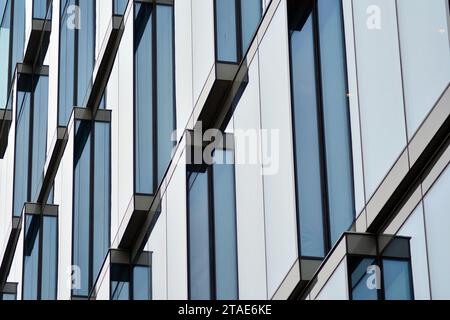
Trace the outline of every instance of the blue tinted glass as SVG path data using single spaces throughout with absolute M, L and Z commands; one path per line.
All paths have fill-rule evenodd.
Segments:
M 58 241 L 57 236 L 57 217 L 43 216 L 42 241 L 42 266 L 41 300 L 56 300 L 56 295 L 57 285 L 56 281 L 57 269 L 57 245 Z
M 11 31 L 10 33 L 11 13 L 11 1 L 2 1 L 2 5 L 6 5 L 6 7 L 0 9 L 0 55 L 2 63 L 0 65 L 0 109 L 5 108 L 7 102 L 9 85 L 10 79 L 9 68 L 10 46 L 10 39 Z
M 96 279 L 110 246 L 110 123 L 97 122 L 95 125 L 94 158 L 94 195 L 93 199 L 94 203 L 93 220 L 93 278 Z
M 29 79 L 25 80 L 27 88 L 19 88 L 17 95 L 17 119 L 16 130 L 15 153 L 14 182 L 14 197 L 13 212 L 14 216 L 20 216 L 25 202 L 29 201 L 28 182 L 29 149 L 29 141 L 31 97 L 31 76 Z
M 13 71 L 16 67 L 16 64 L 22 62 L 24 53 L 25 37 L 25 0 L 14 0 L 14 6 L 13 32 L 12 59 L 12 63 L 11 68 Z
M 74 19 L 74 9 L 75 0 L 66 0 L 65 5 L 61 2 L 60 43 L 59 66 L 59 93 L 58 116 L 58 125 L 63 126 L 67 126 L 74 104 L 75 106 L 74 95 L 74 82 L 75 72 L 74 68 L 75 64 L 75 29 L 71 27 L 77 22 Z
M 38 196 L 40 186 L 43 181 L 43 174 L 46 157 L 47 145 L 47 132 L 48 110 L 48 77 L 45 76 L 35 77 L 37 82 L 35 88 L 33 98 L 33 126 L 32 149 L 32 162 L 31 201 L 36 201 Z
M 110 270 L 111 282 L 111 300 L 130 300 L 130 280 L 129 267 L 125 265 L 112 265 Z
M 323 222 L 322 191 L 320 162 L 319 136 L 316 85 L 316 74 L 313 30 L 312 25 L 313 21 L 311 15 L 301 30 L 292 32 L 291 39 L 293 106 L 295 129 L 295 146 L 297 190 L 297 201 L 298 205 L 301 243 L 300 247 L 302 256 L 317 257 L 323 257 L 325 253 L 323 235 L 324 235 Z
M 216 297 L 220 300 L 232 300 L 238 298 L 238 290 L 237 286 L 238 282 L 237 267 L 237 246 L 235 196 L 234 164 L 217 164 L 213 166 L 214 196 L 214 218 L 215 254 L 216 276 Z M 229 151 L 215 150 L 215 157 L 219 159 L 233 159 L 233 152 Z
M 117 15 L 123 15 L 125 12 L 128 2 L 128 0 L 113 0 L 114 8 L 114 14 Z
M 91 162 L 90 152 L 91 146 L 90 123 L 79 121 L 76 124 L 77 127 L 75 139 L 74 162 L 74 186 L 73 195 L 74 199 L 73 231 L 73 265 L 80 268 L 80 288 L 73 288 L 73 296 L 88 296 L 89 292 L 89 248 L 90 244 L 89 233 L 90 225 L 89 220 L 90 214 L 90 191 L 91 187 L 90 180 L 90 160 Z
M 242 43 L 244 53 L 247 51 L 250 45 L 261 19 L 262 9 L 262 0 L 242 0 L 241 3 L 242 28 L 242 37 L 243 45 Z
M 157 7 L 157 111 L 158 125 L 157 129 L 158 159 L 158 183 L 161 182 L 168 167 L 171 157 L 172 150 L 174 146 L 172 139 L 172 134 L 175 128 L 174 117 L 174 63 L 173 40 L 173 6 L 159 5 Z
M 352 296 L 352 300 L 378 300 L 378 290 L 367 283 L 372 283 L 371 279 L 377 275 L 368 271 L 368 268 L 377 264 L 373 258 L 368 258 L 348 257 L 349 268 L 351 277 Z M 382 284 L 377 284 L 380 286 Z
M 46 18 L 49 5 L 50 2 L 47 0 L 33 0 L 33 18 L 38 19 L 44 19 Z
M 152 89 L 152 7 L 150 3 L 135 3 L 134 7 L 135 13 L 134 27 L 135 29 L 134 41 L 135 59 L 134 63 L 135 79 L 135 181 L 135 188 L 137 193 L 152 194 L 154 182 L 153 169 L 153 105 L 152 100 L 153 96 Z
M 207 300 L 211 298 L 210 268 L 209 235 L 209 224 L 208 177 L 207 173 L 201 173 L 191 172 L 188 178 L 188 199 L 189 257 L 189 289 L 190 299 L 195 300 Z
M 413 300 L 412 291 L 410 267 L 410 263 L 407 261 L 395 260 L 387 259 L 383 259 L 383 270 L 385 298 L 387 300 Z
M 324 131 L 326 150 L 327 176 L 330 227 L 332 244 L 336 242 L 344 232 L 348 230 L 352 224 L 355 216 L 354 209 L 352 169 L 351 151 L 350 146 L 349 109 L 347 95 L 346 59 L 345 55 L 341 1 L 335 0 L 318 0 L 318 15 L 320 46 L 322 91 Z
M 215 5 L 216 29 L 217 60 L 225 62 L 237 62 L 238 58 L 237 42 L 236 15 L 236 5 L 235 1 L 225 0 L 216 0 Z
M 3 294 L 2 299 L 2 300 L 7 301 L 13 301 L 17 300 L 17 298 L 15 294 L 5 294 L 7 293 Z
M 95 48 L 95 1 L 89 0 L 79 0 L 80 16 L 80 27 L 77 31 L 78 33 L 78 53 L 77 57 L 78 59 L 77 63 L 78 67 L 77 74 L 77 86 L 78 90 L 77 95 L 77 104 L 75 105 L 82 107 L 84 104 L 88 89 L 90 87 L 91 81 L 93 75 Z
M 23 282 L 23 300 L 38 300 L 38 271 L 40 226 L 40 216 L 36 215 L 25 215 L 25 223 L 24 246 L 24 259 Z
M 152 289 L 151 283 L 152 279 L 151 278 L 151 267 L 145 266 L 135 266 L 133 269 L 133 300 L 152 300 L 151 287 Z

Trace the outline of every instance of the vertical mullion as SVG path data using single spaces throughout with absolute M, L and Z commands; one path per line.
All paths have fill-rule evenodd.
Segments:
M 211 281 L 210 296 L 211 300 L 217 300 L 216 272 L 216 259 L 215 254 L 216 250 L 215 241 L 215 230 L 214 207 L 214 186 L 213 175 L 214 173 L 213 166 L 209 166 L 206 171 L 208 182 L 208 198 L 209 214 L 208 212 L 209 220 L 209 239 L 210 261 L 210 283 Z
M 312 13 L 314 46 L 315 50 L 315 61 L 316 81 L 317 111 L 319 144 L 320 156 L 320 162 L 321 182 L 323 209 L 322 213 L 323 217 L 324 230 L 324 241 L 325 255 L 331 248 L 331 242 L 329 214 L 328 188 L 326 158 L 326 149 L 324 127 L 324 113 L 322 94 L 322 86 L 320 48 L 317 0 L 313 4 Z

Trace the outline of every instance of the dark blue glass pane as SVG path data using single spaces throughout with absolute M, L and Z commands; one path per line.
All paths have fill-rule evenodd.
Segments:
M 46 157 L 47 145 L 47 132 L 48 110 L 48 77 L 45 76 L 35 77 L 37 83 L 36 84 L 33 99 L 33 123 L 32 160 L 31 201 L 36 201 L 38 196 L 40 186 L 43 181 L 43 174 Z
M 216 27 L 216 35 L 217 57 L 218 61 L 229 62 L 237 62 L 238 58 L 237 41 L 237 32 L 236 5 L 235 1 L 225 0 L 216 0 L 215 5 Z
M 238 298 L 237 250 L 236 220 L 234 164 L 217 164 L 213 166 L 214 196 L 214 218 L 215 254 L 216 276 L 216 297 L 220 300 L 234 300 Z M 229 151 L 215 150 L 215 158 L 220 159 L 233 159 L 233 152 Z
M 88 296 L 89 292 L 89 253 L 90 239 L 89 235 L 90 223 L 89 219 L 90 215 L 90 192 L 91 188 L 90 179 L 90 163 L 91 159 L 90 154 L 91 137 L 90 132 L 91 132 L 90 123 L 79 121 L 76 124 L 75 148 L 74 153 L 74 192 L 73 239 L 73 265 L 79 267 L 80 273 L 80 288 L 73 288 L 73 296 Z
M 14 6 L 13 32 L 12 59 L 12 63 L 11 67 L 13 71 L 16 67 L 16 64 L 22 62 L 24 53 L 25 37 L 25 0 L 14 0 Z
M 151 267 L 145 266 L 135 266 L 133 269 L 133 300 L 151 300 L 152 298 L 151 287 L 152 289 L 151 283 L 152 279 L 151 278 Z
M 350 275 L 351 279 L 352 295 L 352 300 L 378 300 L 378 294 L 377 285 L 380 289 L 382 283 L 373 282 L 373 277 L 378 277 L 378 281 L 382 275 L 371 272 L 370 273 L 368 268 L 373 267 L 377 268 L 375 260 L 373 258 L 369 258 L 349 257 L 348 260 Z M 375 288 L 371 285 L 374 283 L 376 284 Z
M 38 271 L 40 226 L 40 216 L 36 215 L 25 215 L 24 249 L 23 292 L 23 300 L 38 300 Z
M 11 31 L 10 33 L 11 13 L 11 1 L 2 0 L 2 8 L 0 8 L 0 55 L 2 63 L 0 63 L 0 110 L 6 107 L 7 100 L 8 96 L 10 78 L 9 69 L 10 45 L 10 39 Z
M 189 257 L 189 289 L 190 299 L 195 300 L 206 300 L 211 299 L 210 254 L 209 249 L 210 240 L 209 237 L 209 222 L 208 179 L 207 173 L 201 173 L 191 172 L 188 178 L 188 199 Z
M 341 1 L 337 0 L 318 0 L 318 20 L 319 28 L 321 67 L 324 131 L 326 150 L 327 176 L 330 227 L 332 244 L 336 243 L 344 232 L 348 230 L 353 223 L 355 215 L 353 193 L 352 166 L 350 142 L 349 111 L 347 91 L 346 59 L 345 55 Z
M 383 270 L 384 282 L 385 300 L 413 300 L 412 291 L 410 264 L 409 261 L 396 260 L 388 259 L 383 259 Z
M 78 59 L 77 63 L 78 67 L 77 74 L 77 86 L 78 90 L 77 95 L 77 106 L 81 107 L 84 106 L 89 86 L 90 87 L 93 74 L 95 49 L 95 1 L 89 0 L 79 0 L 80 16 L 80 26 L 78 30 Z
M 157 103 L 157 108 L 158 126 L 157 130 L 158 158 L 158 183 L 161 182 L 167 169 L 171 158 L 171 154 L 174 146 L 172 139 L 172 134 L 174 130 L 174 70 L 173 33 L 173 6 L 159 5 L 157 7 Z
M 56 284 L 57 274 L 57 245 L 58 241 L 57 234 L 57 217 L 43 216 L 42 243 L 42 267 L 41 300 L 56 300 L 57 282 Z
M 50 11 L 48 10 L 50 1 L 46 0 L 33 0 L 33 18 L 36 19 L 46 19 L 50 18 L 50 15 L 47 18 L 47 12 L 50 14 Z
M 17 95 L 17 119 L 16 130 L 15 153 L 14 182 L 14 190 L 13 213 L 15 217 L 20 216 L 25 202 L 29 201 L 28 190 L 28 176 L 29 154 L 30 123 L 31 95 L 31 85 L 32 81 L 30 76 L 25 82 L 28 88 L 19 88 Z
M 130 300 L 130 273 L 128 265 L 115 265 L 115 264 L 111 266 L 110 274 L 111 278 L 111 300 Z
M 114 10 L 114 15 L 124 15 L 128 2 L 128 0 L 113 0 Z
M 152 100 L 153 96 L 152 87 L 152 7 L 150 3 L 135 3 L 134 7 L 135 13 L 134 27 L 135 29 L 134 41 L 135 57 L 134 65 L 135 77 L 135 175 L 135 188 L 137 193 L 150 194 L 154 193 L 153 158 L 153 105 Z
M 77 18 L 74 11 L 73 11 L 75 0 L 67 0 L 61 3 L 60 39 L 59 70 L 59 92 L 58 115 L 58 125 L 63 126 L 67 126 L 71 115 L 72 109 L 75 104 L 74 98 L 75 56 L 75 29 L 76 21 L 73 20 Z
M 262 0 L 242 0 L 241 3 L 242 28 L 243 54 L 247 51 L 250 45 L 261 19 L 262 9 Z
M 323 257 L 325 253 L 323 235 L 324 237 L 323 216 L 320 150 L 319 138 L 316 78 L 313 24 L 311 15 L 301 30 L 294 30 L 291 36 L 292 80 L 295 132 L 295 144 L 297 191 L 301 244 L 300 242 L 301 255 L 311 257 Z
M 94 203 L 93 220 L 93 279 L 96 279 L 100 271 L 101 267 L 110 247 L 110 123 L 97 122 L 95 125 L 94 160 L 94 195 L 93 199 Z

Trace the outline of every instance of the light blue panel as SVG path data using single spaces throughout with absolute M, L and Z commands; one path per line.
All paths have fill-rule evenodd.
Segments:
M 216 32 L 217 60 L 225 62 L 237 62 L 238 59 L 236 19 L 237 21 L 236 12 L 236 1 L 224 0 L 215 0 Z

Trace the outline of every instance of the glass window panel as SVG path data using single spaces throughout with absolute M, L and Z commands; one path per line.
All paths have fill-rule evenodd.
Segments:
M 320 162 L 318 118 L 315 58 L 312 15 L 310 15 L 303 27 L 299 30 L 293 31 L 291 35 L 292 79 L 294 117 L 295 127 L 295 150 L 297 190 L 301 245 L 301 256 L 320 257 L 325 255 L 323 221 L 322 192 Z
M 135 97 L 135 190 L 137 193 L 152 194 L 154 185 L 153 166 L 153 111 L 152 72 L 152 5 L 149 3 L 142 3 L 136 2 L 134 5 L 135 14 L 134 27 L 135 28 L 134 51 Z
M 173 40 L 173 6 L 159 5 L 157 7 L 157 104 L 158 130 L 157 134 L 158 154 L 158 183 L 161 182 L 168 167 L 174 145 L 174 141 L 172 141 L 172 136 L 175 128 L 174 101 L 174 63 Z
M 244 54 L 247 51 L 250 45 L 261 19 L 262 11 L 262 0 L 241 0 L 241 6 L 242 28 L 242 39 L 243 43 L 242 45 Z
M 90 122 L 78 121 L 76 124 L 77 127 L 75 140 L 74 161 L 74 191 L 73 240 L 73 265 L 80 267 L 80 288 L 73 288 L 73 296 L 88 296 L 89 292 L 89 271 L 90 221 L 90 192 L 91 188 L 90 177 L 90 166 L 91 156 L 90 151 L 91 147 Z
M 14 16 L 13 21 L 13 33 L 12 56 L 12 61 L 11 68 L 12 72 L 16 67 L 16 64 L 22 62 L 24 53 L 25 37 L 25 0 L 15 0 L 13 7 Z
M 152 300 L 152 294 L 151 290 L 152 286 L 151 284 L 152 278 L 151 267 L 147 266 L 135 266 L 133 269 L 133 300 Z
M 101 268 L 110 246 L 110 123 L 95 122 L 94 161 L 94 177 L 93 216 L 93 278 L 96 279 Z
M 73 107 L 76 104 L 74 100 L 75 62 L 75 29 L 68 27 L 73 24 L 73 13 L 70 9 L 70 15 L 68 8 L 72 8 L 75 4 L 75 0 L 66 0 L 64 6 L 61 2 L 61 11 L 60 40 L 59 65 L 59 92 L 58 115 L 58 124 L 61 126 L 67 126 Z
M 80 16 L 80 27 L 77 31 L 78 33 L 78 46 L 77 63 L 78 67 L 77 74 L 77 106 L 84 106 L 85 99 L 87 94 L 87 91 L 91 84 L 91 80 L 93 75 L 95 48 L 95 1 L 89 0 L 79 0 Z
M 3 294 L 2 299 L 2 300 L 7 301 L 13 301 L 17 300 L 17 298 L 15 294 Z
M 117 15 L 123 15 L 125 12 L 128 2 L 128 0 L 113 0 L 114 10 L 114 14 Z
M 9 85 L 10 79 L 9 68 L 10 46 L 10 39 L 11 31 L 10 33 L 11 15 L 11 1 L 2 1 L 2 3 L 5 7 L 0 9 L 0 55 L 2 63 L 0 65 L 0 108 L 5 108 L 6 106 L 9 90 Z
M 368 281 L 370 277 L 375 275 L 367 273 L 369 266 L 377 266 L 375 259 L 371 258 L 349 257 L 348 260 L 349 268 L 349 272 L 351 280 L 351 286 L 352 300 L 378 300 L 378 290 L 375 288 L 370 288 L 368 285 Z
M 32 201 L 36 201 L 38 196 L 40 184 L 43 182 L 43 172 L 46 158 L 47 146 L 47 132 L 48 110 L 48 77 L 44 76 L 38 76 L 34 78 L 37 82 L 35 87 L 33 99 L 33 125 L 32 158 L 32 166 L 31 193 Z
M 15 153 L 14 180 L 14 194 L 13 215 L 17 217 L 21 215 L 23 207 L 25 202 L 29 201 L 28 182 L 29 154 L 30 132 L 29 134 L 30 126 L 31 92 L 31 77 L 28 77 L 24 82 L 28 88 L 19 88 L 17 95 L 17 119 L 16 130 Z
M 33 0 L 33 18 L 38 19 L 45 19 L 46 17 L 49 5 L 49 0 Z
M 342 3 L 338 0 L 319 0 L 317 5 L 320 46 L 320 55 L 323 111 L 324 131 L 326 154 L 330 230 L 332 245 L 337 242 L 343 233 L 349 229 L 353 222 L 355 214 L 354 208 L 351 151 L 350 145 L 349 110 L 347 92 L 346 58 L 345 57 L 342 10 Z
M 387 259 L 383 259 L 383 279 L 385 295 L 385 300 L 412 300 L 411 276 L 410 269 L 410 263 L 406 261 Z
M 216 33 L 217 59 L 224 62 L 238 62 L 237 34 L 236 1 L 224 0 L 215 0 Z
M 130 275 L 129 266 L 125 265 L 112 265 L 111 268 L 111 300 L 129 300 L 130 298 L 129 292 L 130 288 Z
M 42 241 L 42 259 L 41 300 L 56 300 L 57 288 L 57 245 L 58 241 L 57 234 L 57 217 L 43 216 Z
M 211 299 L 211 277 L 210 273 L 209 230 L 209 212 L 208 189 L 208 176 L 206 172 L 203 173 L 191 172 L 188 177 L 188 221 L 189 261 L 189 289 L 190 299 L 195 300 L 206 300 Z
M 24 246 L 24 259 L 23 282 L 23 300 L 38 300 L 38 274 L 39 254 L 40 220 L 41 217 L 37 215 L 25 215 L 25 223 Z
M 237 246 L 236 223 L 235 185 L 234 164 L 217 164 L 213 166 L 214 196 L 214 223 L 216 279 L 216 298 L 220 300 L 232 300 L 238 298 L 238 290 L 237 286 L 238 282 L 237 267 Z M 234 156 L 232 151 L 215 150 L 215 159 L 233 159 Z

